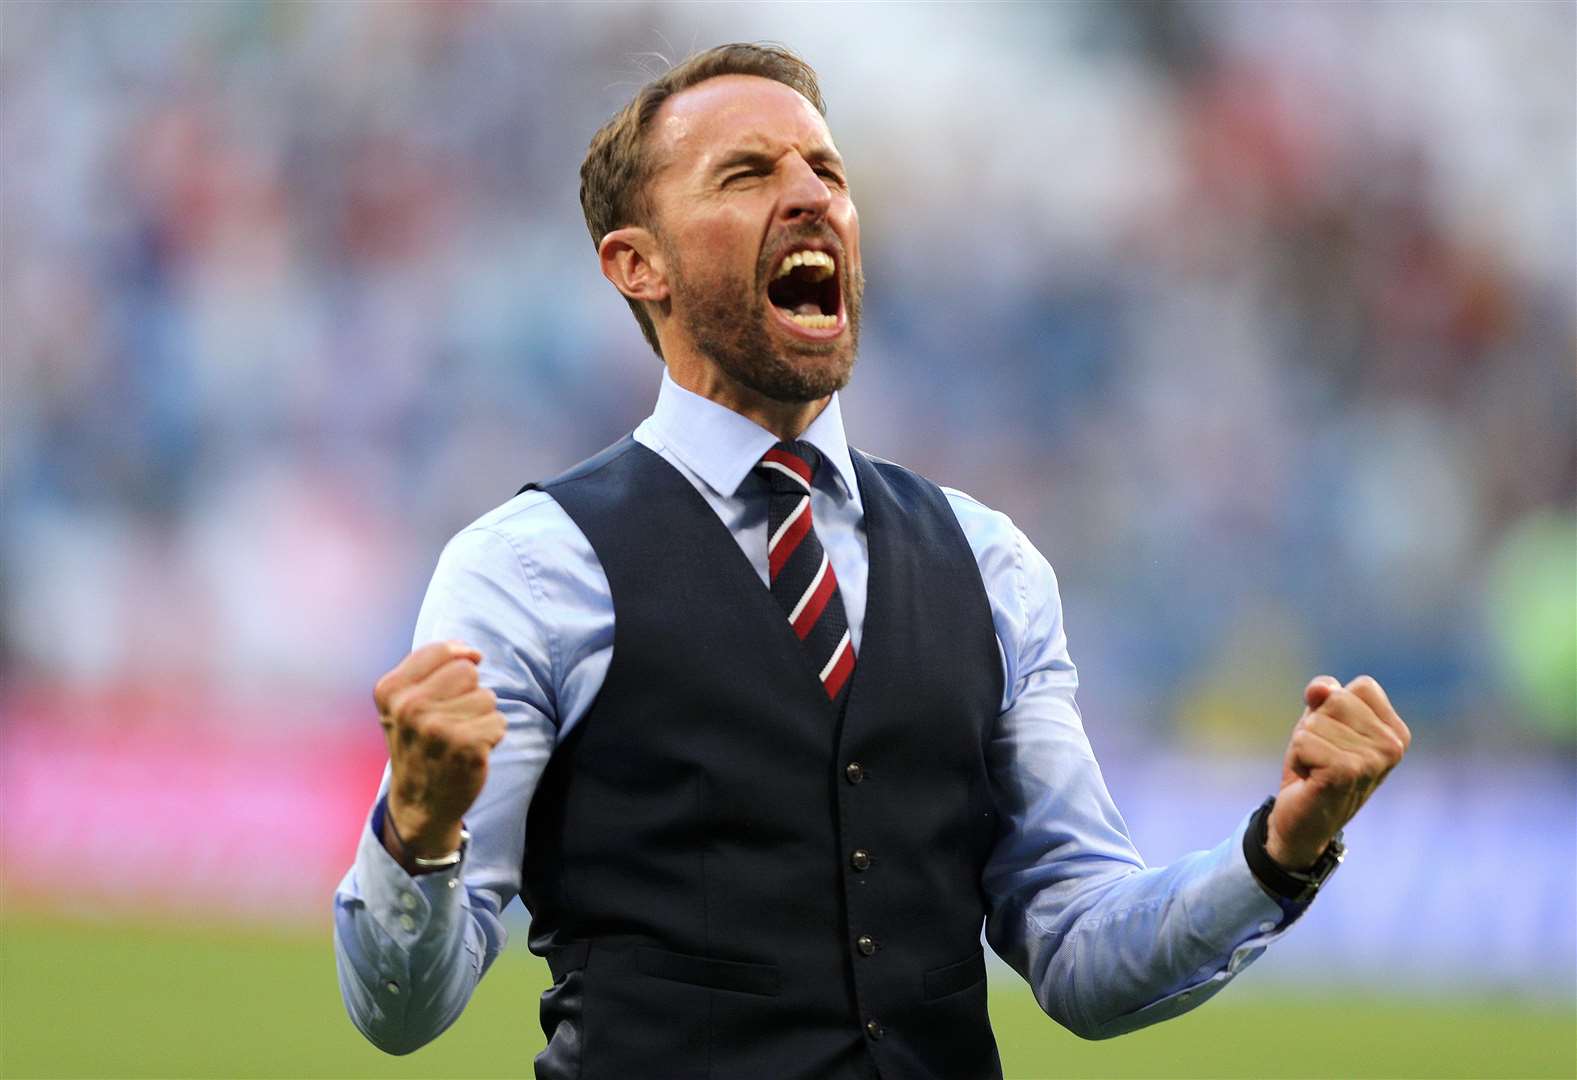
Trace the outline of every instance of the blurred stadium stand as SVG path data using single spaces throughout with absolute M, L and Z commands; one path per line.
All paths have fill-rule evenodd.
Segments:
M 863 356 L 844 402 L 852 440 L 1010 512 L 1058 568 L 1088 729 L 1144 851 L 1156 862 L 1217 838 L 1272 784 L 1304 679 L 1317 672 L 1378 675 L 1417 732 L 1416 754 L 1360 820 L 1346 879 L 1265 966 L 1379 980 L 1492 980 L 1573 992 L 1577 855 L 1577 349 L 1572 5 L 1152 4 L 956 6 L 6 4 L 0 34 L 0 464 L 3 637 L 0 641 L 0 798 L 7 893 L 45 904 L 120 895 L 178 909 L 224 896 L 239 915 L 322 918 L 382 762 L 368 688 L 404 650 L 426 578 L 446 537 L 519 487 L 596 451 L 646 415 L 661 370 L 598 269 L 578 210 L 576 171 L 590 135 L 666 55 L 733 39 L 785 40 L 819 67 L 862 217 L 868 285 Z M 266 874 L 255 853 L 272 839 L 302 853 L 302 875 Z M 126 845 L 144 827 L 181 832 L 180 861 Z

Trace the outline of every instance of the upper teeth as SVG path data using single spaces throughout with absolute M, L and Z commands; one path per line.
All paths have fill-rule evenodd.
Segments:
M 823 280 L 831 276 L 835 271 L 835 260 L 824 251 L 810 250 L 800 250 L 785 256 L 774 275 L 774 280 L 786 276 L 797 266 L 807 266 L 815 270 L 812 280 Z

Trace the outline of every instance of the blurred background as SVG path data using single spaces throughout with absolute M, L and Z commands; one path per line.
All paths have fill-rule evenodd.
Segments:
M 440 546 L 476 515 L 626 433 L 650 411 L 662 370 L 597 265 L 577 204 L 578 167 L 591 133 L 669 59 L 731 39 L 787 42 L 818 68 L 861 215 L 868 287 L 862 357 L 843 401 L 851 440 L 1009 512 L 1058 569 L 1087 728 L 1140 848 L 1154 864 L 1217 841 L 1274 786 L 1303 683 L 1316 672 L 1377 675 L 1415 731 L 1414 753 L 1349 830 L 1351 859 L 1302 923 L 1203 1013 L 1113 1044 L 1074 1044 L 1004 972 L 993 1000 L 1010 1075 L 1573 1075 L 1577 1069 L 1577 75 L 1577 8 L 1567 3 L 890 5 L 61 3 L 0 6 L 0 1049 L 0 1073 L 14 1075 L 492 1075 L 524 1072 L 541 1042 L 531 993 L 548 978 L 517 939 L 458 1030 L 413 1059 L 382 1059 L 341 1015 L 327 941 L 330 905 L 384 763 L 369 687 L 402 654 Z M 1316 1019 L 1341 1026 L 1351 1061 L 1240 1053 L 1251 1027 L 1307 1034 Z

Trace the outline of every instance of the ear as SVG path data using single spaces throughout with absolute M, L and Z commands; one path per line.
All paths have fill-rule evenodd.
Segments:
M 645 227 L 629 226 L 607 233 L 599 244 L 598 251 L 602 273 L 623 295 L 632 300 L 660 303 L 668 299 L 669 291 L 664 262 L 654 235 Z

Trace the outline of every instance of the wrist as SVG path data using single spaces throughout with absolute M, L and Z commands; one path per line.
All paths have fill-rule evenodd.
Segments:
M 1306 845 L 1295 847 L 1284 840 L 1275 826 L 1273 811 L 1267 811 L 1265 818 L 1264 850 L 1268 856 L 1280 869 L 1297 873 L 1307 873 L 1318 860 L 1321 854 L 1329 845 L 1329 840 L 1312 849 Z
M 450 867 L 458 863 L 469 838 L 461 820 L 436 827 L 430 826 L 408 834 L 398 821 L 397 814 L 386 799 L 379 813 L 379 838 L 385 848 L 407 873 L 416 875 Z
M 422 809 L 397 802 L 391 792 L 386 801 L 385 829 L 392 832 L 392 838 L 399 849 L 413 857 L 430 858 L 439 857 L 455 850 L 459 846 L 463 823 L 461 818 L 437 819 Z
M 1296 869 L 1280 863 L 1273 858 L 1267 846 L 1270 816 L 1276 801 L 1273 795 L 1263 803 L 1251 818 L 1243 836 L 1243 851 L 1251 872 L 1262 888 L 1282 902 L 1297 905 L 1307 904 L 1342 861 L 1346 851 L 1341 832 L 1337 833 L 1305 869 Z

